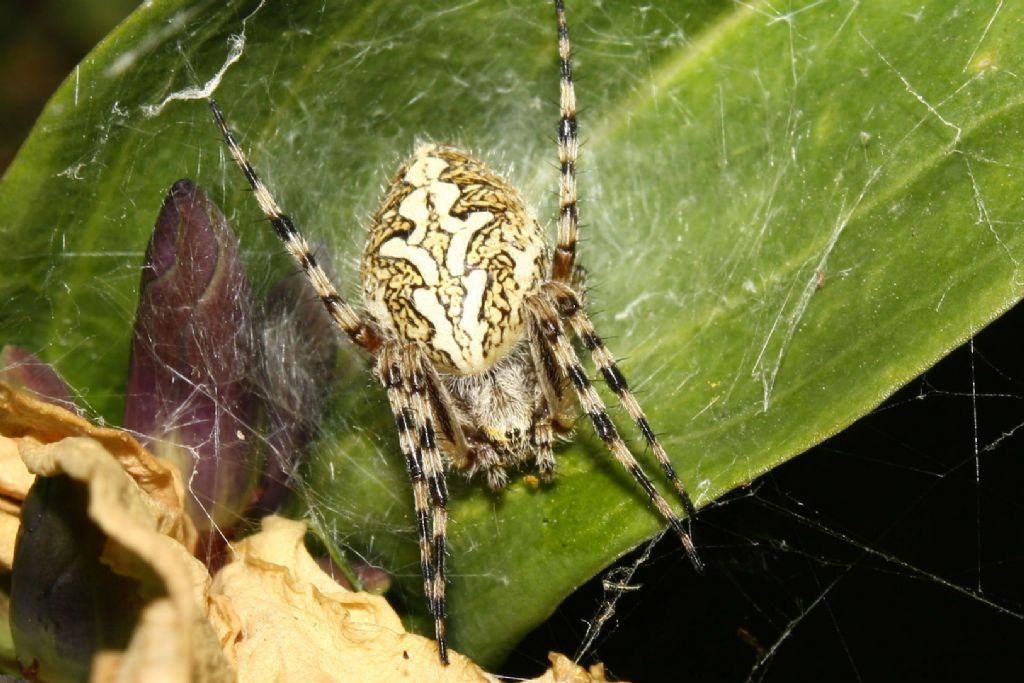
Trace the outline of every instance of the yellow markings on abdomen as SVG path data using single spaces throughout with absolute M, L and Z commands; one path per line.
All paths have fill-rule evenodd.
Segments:
M 363 288 L 369 311 L 388 333 L 405 340 L 422 342 L 428 355 L 444 371 L 470 375 L 486 371 L 522 337 L 524 321 L 520 311 L 524 297 L 536 286 L 543 274 L 546 251 L 541 230 L 513 187 L 479 161 L 458 150 L 431 144 L 421 148 L 402 166 L 374 218 L 362 263 Z

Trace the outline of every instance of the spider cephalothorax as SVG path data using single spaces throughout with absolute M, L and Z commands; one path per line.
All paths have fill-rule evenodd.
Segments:
M 442 660 L 447 663 L 445 589 L 447 506 L 446 468 L 484 476 L 494 489 L 506 484 L 508 469 L 532 460 L 544 479 L 551 479 L 555 463 L 552 446 L 556 434 L 569 434 L 577 404 L 616 459 L 631 474 L 679 536 L 696 567 L 700 567 L 688 531 L 624 443 L 571 343 L 574 336 L 588 352 L 608 387 L 615 393 L 659 462 L 689 516 L 695 511 L 665 452 L 611 355 L 586 315 L 575 260 L 578 223 L 576 192 L 577 132 L 575 98 L 563 0 L 554 0 L 558 22 L 561 110 L 557 131 L 560 167 L 558 241 L 550 254 L 541 228 L 513 186 L 479 160 L 453 147 L 426 144 L 401 166 L 373 219 L 362 258 L 362 312 L 341 299 L 289 217 L 281 211 L 238 145 L 215 102 L 210 105 L 233 156 L 254 189 L 257 200 L 290 253 L 296 258 L 339 328 L 374 358 L 374 372 L 388 394 L 412 486 L 425 590 Z

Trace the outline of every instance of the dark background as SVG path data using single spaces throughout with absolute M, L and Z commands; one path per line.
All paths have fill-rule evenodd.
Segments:
M 0 0 L 0 172 L 6 169 L 37 116 L 50 96 L 73 68 L 92 47 L 138 4 L 136 0 Z
M 674 537 L 663 538 L 630 582 L 643 588 L 624 594 L 590 657 L 604 661 L 612 675 L 636 681 L 690 680 L 697 681 L 915 681 L 1018 680 L 1024 668 L 1024 509 L 1022 498 L 1024 429 L 1003 438 L 1024 423 L 1024 366 L 1018 334 L 1024 321 L 1024 309 L 1017 307 L 965 345 L 847 430 L 704 510 L 693 528 L 707 572 L 696 577 Z M 85 53 L 137 4 L 129 0 L 4 0 L 0 7 L 0 171 L 7 166 L 49 96 Z M 574 654 L 604 597 L 600 576 L 568 599 L 558 612 L 522 643 L 500 673 L 521 676 L 536 676 L 550 649 Z
M 596 650 L 612 674 L 636 681 L 1017 681 L 1024 670 L 1024 507 L 1020 488 L 1024 479 L 1024 365 L 1019 338 L 1024 309 L 1018 306 L 949 356 L 848 429 L 702 511 L 693 530 L 707 571 L 696 577 L 675 538 L 666 534 L 631 582 L 644 588 L 624 595 Z M 550 649 L 574 653 L 604 596 L 599 578 L 570 597 L 553 617 L 527 638 L 501 672 L 526 675 Z M 979 456 L 975 458 L 975 408 Z M 1008 609 L 1014 616 L 982 601 L 986 600 Z

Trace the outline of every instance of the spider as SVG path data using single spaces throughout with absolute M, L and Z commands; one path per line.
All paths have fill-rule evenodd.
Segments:
M 386 390 L 412 486 L 425 595 L 434 626 L 440 661 L 447 664 L 446 616 L 447 492 L 445 468 L 485 477 L 492 490 L 506 484 L 508 471 L 532 460 L 543 480 L 550 481 L 555 472 L 554 440 L 571 437 L 577 402 L 616 460 L 631 474 L 681 540 L 695 568 L 702 568 L 687 528 L 625 444 L 573 348 L 572 336 L 588 351 L 609 389 L 616 395 L 656 457 L 690 519 L 696 512 L 666 453 L 607 347 L 598 335 L 584 307 L 582 270 L 575 264 L 578 227 L 576 176 L 578 141 L 575 94 L 564 0 L 554 0 L 558 31 L 560 110 L 557 132 L 560 173 L 557 242 L 552 255 L 542 229 L 514 187 L 479 160 L 459 149 L 435 143 L 422 146 L 400 167 L 372 220 L 361 261 L 362 309 L 353 306 L 340 296 L 290 218 L 281 210 L 237 142 L 215 100 L 209 105 L 233 157 L 252 187 L 259 206 L 305 274 L 340 330 L 373 358 L 373 373 Z

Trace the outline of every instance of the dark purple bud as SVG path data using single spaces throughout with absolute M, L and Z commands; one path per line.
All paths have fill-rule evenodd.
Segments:
M 62 475 L 36 480 L 23 504 L 11 579 L 10 627 L 22 671 L 32 672 L 31 681 L 87 681 L 95 654 L 103 650 L 123 650 L 127 646 L 143 602 L 138 581 L 115 574 L 100 558 L 107 537 L 87 515 L 89 500 L 87 485 Z
M 45 401 L 73 411 L 78 412 L 70 389 L 53 367 L 45 363 L 33 354 L 19 346 L 8 345 L 0 349 L 0 379 Z
M 175 182 L 162 206 L 144 260 L 127 387 L 124 427 L 138 433 L 142 442 L 154 452 L 178 462 L 190 497 L 188 509 L 199 530 L 228 530 L 238 521 L 252 498 L 260 470 L 252 429 L 258 403 L 252 380 L 256 362 L 252 297 L 239 254 L 238 243 L 219 209 L 189 180 Z
M 392 576 L 384 569 L 356 561 L 342 565 L 337 563 L 330 556 L 322 556 L 316 559 L 317 563 L 323 571 L 348 590 L 355 590 L 353 583 L 358 583 L 360 590 L 377 595 L 385 595 L 390 589 L 392 582 Z
M 390 590 L 392 579 L 391 575 L 382 568 L 369 565 L 357 565 L 355 568 L 363 591 L 379 595 L 384 595 Z

